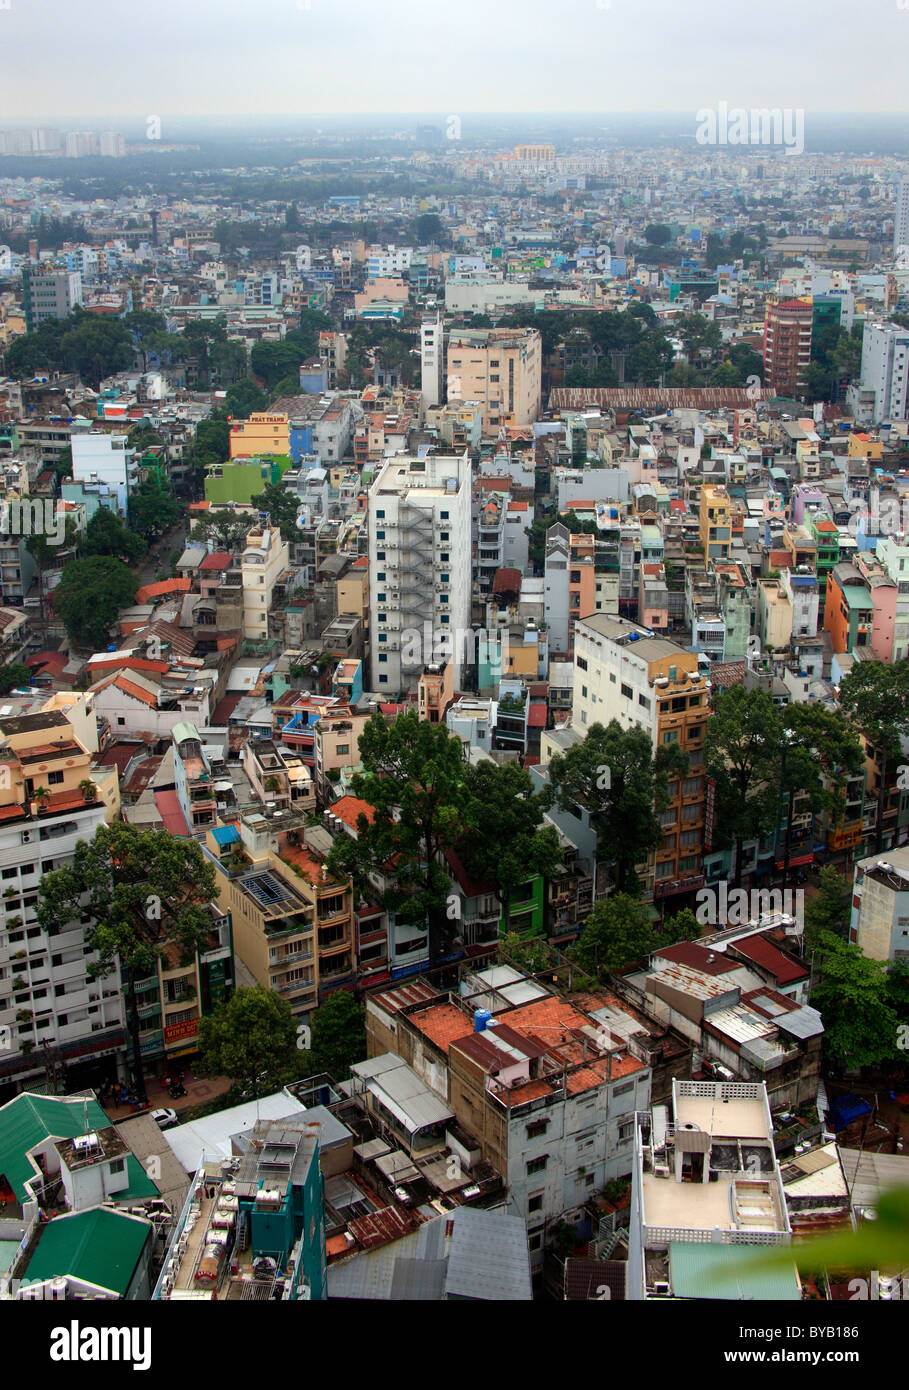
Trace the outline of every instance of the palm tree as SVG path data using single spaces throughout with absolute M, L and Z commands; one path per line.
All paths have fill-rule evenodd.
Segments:
M 92 780 L 86 778 L 79 782 L 79 791 L 85 801 L 95 801 L 97 794 L 97 790 L 96 786 Z

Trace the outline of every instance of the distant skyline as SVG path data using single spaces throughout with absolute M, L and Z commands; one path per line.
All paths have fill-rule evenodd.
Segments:
M 768 0 L 750 6 L 715 0 L 529 0 L 464 0 L 450 7 L 413 0 L 259 0 L 162 0 L 140 10 L 107 0 L 74 7 L 70 0 L 9 0 L 10 9 L 0 9 L 0 125 L 21 124 L 24 120 L 134 122 L 165 112 L 175 117 L 417 115 L 429 108 L 455 114 L 695 112 L 723 101 L 738 107 L 787 107 L 827 113 L 841 104 L 856 113 L 883 114 L 905 110 L 905 63 L 909 48 L 909 12 L 895 0 L 877 0 L 870 6 L 846 0 Z

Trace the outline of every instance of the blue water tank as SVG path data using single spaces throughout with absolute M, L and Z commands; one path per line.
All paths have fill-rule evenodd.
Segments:
M 486 1029 L 491 1020 L 491 1015 L 490 1011 L 482 1009 L 476 1009 L 474 1019 L 474 1033 L 480 1033 Z

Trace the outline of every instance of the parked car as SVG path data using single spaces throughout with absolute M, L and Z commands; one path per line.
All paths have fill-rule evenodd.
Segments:
M 160 1108 L 151 1112 L 151 1117 L 162 1130 L 168 1129 L 179 1124 L 179 1118 L 175 1110 L 168 1108 Z

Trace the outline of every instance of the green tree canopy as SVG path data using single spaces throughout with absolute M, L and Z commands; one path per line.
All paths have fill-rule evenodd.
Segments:
M 574 956 L 582 967 L 595 975 L 620 972 L 637 963 L 661 944 L 659 929 L 648 906 L 637 898 L 622 892 L 617 892 L 595 906 L 574 949 Z
M 148 548 L 140 535 L 127 527 L 118 513 L 102 505 L 87 524 L 83 551 L 85 555 L 99 555 L 114 556 L 127 562 L 134 562 L 142 558 Z
M 151 540 L 170 529 L 183 513 L 183 508 L 173 495 L 167 485 L 153 475 L 146 478 L 130 495 L 128 501 L 129 524 L 131 529 L 147 540 Z
M 29 667 L 21 663 L 8 663 L 0 666 L 0 695 L 5 696 L 13 689 L 19 687 L 29 687 L 32 673 Z
M 275 992 L 258 985 L 252 988 L 241 988 L 199 1023 L 199 1070 L 206 1075 L 226 1075 L 232 1079 L 242 1096 L 256 1097 L 278 1088 L 293 1069 L 297 1054 L 298 1030 L 289 1003 Z
M 468 828 L 458 844 L 458 851 L 466 869 L 474 876 L 492 882 L 503 911 L 503 931 L 507 933 L 510 925 L 511 897 L 515 889 L 537 874 L 549 877 L 562 858 L 558 836 L 553 826 L 543 826 L 543 808 L 539 797 L 535 796 L 529 774 L 515 763 L 501 765 L 488 762 L 468 766 L 465 777 L 467 800 L 465 815 Z
M 660 749 L 654 758 L 649 732 L 637 726 L 624 731 L 615 718 L 608 726 L 592 724 L 585 739 L 549 761 L 549 783 L 543 795 L 543 805 L 557 804 L 564 810 L 579 815 L 579 808 L 588 812 L 597 835 L 597 859 L 611 866 L 618 891 L 634 891 L 639 887 L 635 866 L 647 859 L 663 840 L 657 813 L 665 808 L 669 777 L 687 771 L 688 758 L 672 745 Z
M 191 964 L 197 952 L 211 945 L 212 930 L 207 905 L 215 895 L 215 871 L 196 840 L 175 838 L 165 831 L 142 829 L 130 823 L 100 824 L 91 841 L 77 840 L 71 863 L 42 876 L 37 917 L 42 929 L 54 935 L 90 918 L 84 934 L 86 949 L 98 954 L 88 967 L 89 979 L 105 977 L 119 969 L 125 990 L 137 1088 L 144 1095 L 136 983 L 156 970 L 158 960 L 171 960 L 168 950 L 175 947 L 181 964 Z
M 110 630 L 122 609 L 133 602 L 139 585 L 137 576 L 117 557 L 96 555 L 68 562 L 64 569 L 61 579 L 52 596 L 54 607 L 62 619 L 71 640 L 79 646 L 103 649 L 108 643 Z
M 814 955 L 814 982 L 810 996 L 810 1004 L 821 1012 L 824 1028 L 824 1050 L 829 1059 L 840 1067 L 876 1066 L 897 1057 L 897 1014 L 892 1002 L 887 963 L 864 956 L 862 950 L 830 932 L 820 930 L 816 939 Z
M 280 484 L 268 483 L 262 491 L 251 498 L 251 505 L 270 515 L 272 525 L 278 525 L 283 539 L 292 540 L 298 538 L 299 533 L 296 526 L 296 520 L 299 504 L 299 500 L 295 494 Z
M 329 871 L 340 877 L 351 877 L 362 898 L 373 895 L 370 874 L 383 876 L 388 884 L 382 904 L 404 922 L 427 927 L 431 966 L 438 962 L 449 926 L 445 913 L 449 881 L 438 860 L 459 835 L 464 819 L 465 769 L 460 740 L 443 725 L 419 720 L 415 712 L 408 711 L 389 726 L 378 712 L 367 722 L 359 741 L 361 771 L 352 778 L 351 793 L 369 804 L 375 812 L 371 825 L 362 813 L 358 820 L 356 840 L 346 835 L 337 837 L 327 861 Z
M 741 876 L 743 841 L 766 834 L 774 827 L 779 809 L 779 787 L 775 780 L 776 766 L 780 737 L 779 721 L 771 697 L 760 689 L 747 690 L 742 684 L 714 692 L 713 708 L 706 727 L 705 757 L 708 773 L 716 782 L 715 817 L 719 844 L 733 845 L 735 853 L 734 883 L 738 886 Z

